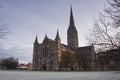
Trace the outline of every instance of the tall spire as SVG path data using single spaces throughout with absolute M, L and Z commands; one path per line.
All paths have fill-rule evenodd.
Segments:
M 70 23 L 68 24 L 73 25 L 74 25 L 74 20 L 72 8 L 72 4 L 71 6 L 70 15 Z
M 37 33 L 36 36 L 34 43 L 37 43 L 38 45 Z
M 78 35 L 77 30 L 75 26 L 73 14 L 72 7 L 71 5 L 70 16 L 70 21 L 69 26 L 67 32 L 67 42 L 68 46 L 73 47 L 78 47 Z
M 55 40 L 60 40 L 59 32 L 57 28 L 57 32 Z

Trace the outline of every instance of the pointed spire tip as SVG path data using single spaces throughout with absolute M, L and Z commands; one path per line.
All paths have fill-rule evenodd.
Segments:
M 71 4 L 70 15 L 70 25 L 74 25 L 74 18 L 72 9 L 72 5 Z
M 70 7 L 71 7 L 72 10 L 72 3 Z
M 57 30 L 56 39 L 60 39 L 59 32 L 58 28 Z
M 35 43 L 38 43 L 37 35 L 36 33 Z

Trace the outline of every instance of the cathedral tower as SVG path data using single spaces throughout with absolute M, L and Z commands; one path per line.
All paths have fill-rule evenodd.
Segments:
M 72 6 L 70 12 L 70 18 L 69 27 L 67 31 L 67 42 L 68 46 L 73 47 L 78 47 L 78 35 L 77 30 L 75 26 L 73 14 L 72 10 Z
M 39 42 L 38 44 L 37 34 L 36 36 L 33 47 L 33 65 L 32 63 L 33 70 L 37 70 L 38 66 L 38 62 L 37 58 L 38 54 L 38 48 Z

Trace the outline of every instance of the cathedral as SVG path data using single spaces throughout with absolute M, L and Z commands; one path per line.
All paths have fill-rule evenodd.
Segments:
M 39 43 L 37 37 L 38 36 L 36 36 L 33 46 L 33 60 L 32 69 L 37 71 L 41 70 L 40 71 L 44 70 L 48 71 L 65 70 L 72 70 L 70 71 L 75 70 L 73 71 L 78 70 L 93 70 L 94 68 L 94 55 L 95 51 L 94 50 L 94 46 L 92 45 L 83 47 L 79 47 L 78 38 L 78 33 L 74 22 L 74 18 L 72 8 L 71 6 L 70 15 L 70 19 L 68 28 L 67 33 L 67 45 L 66 45 L 62 43 L 61 44 L 61 39 L 59 35 L 59 31 L 57 29 L 57 33 L 55 39 L 53 40 L 47 37 L 47 35 L 46 34 L 42 43 Z

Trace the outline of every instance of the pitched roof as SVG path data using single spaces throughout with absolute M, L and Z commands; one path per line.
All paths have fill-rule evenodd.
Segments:
M 83 51 L 89 51 L 93 49 L 93 46 L 86 46 L 84 47 L 79 47 L 78 50 Z
M 53 40 L 47 37 L 47 35 L 46 35 L 43 41 L 43 43 L 47 43 L 54 42 Z

